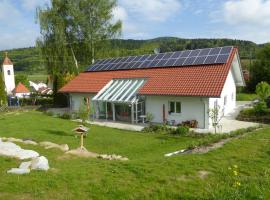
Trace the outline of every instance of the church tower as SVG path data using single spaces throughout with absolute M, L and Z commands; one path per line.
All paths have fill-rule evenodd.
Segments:
M 15 82 L 14 71 L 13 64 L 9 58 L 8 59 L 7 51 L 5 57 L 3 64 L 2 65 L 2 70 L 3 78 L 5 85 L 7 94 L 10 95 L 11 95 L 13 90 L 14 90 L 15 86 Z

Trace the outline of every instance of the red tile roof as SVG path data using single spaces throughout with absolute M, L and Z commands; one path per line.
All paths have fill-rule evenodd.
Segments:
M 16 93 L 14 94 L 19 93 L 29 93 L 31 92 L 27 89 L 29 88 L 27 88 L 20 82 L 15 88 L 13 91 L 13 93 Z
M 165 95 L 188 96 L 195 96 L 220 97 L 223 88 L 230 69 L 233 58 L 238 49 L 234 48 L 227 63 L 223 64 L 193 66 L 171 67 L 160 68 L 127 70 L 111 71 L 89 72 L 85 72 L 80 74 L 61 89 L 59 92 L 66 93 L 97 93 L 111 80 L 115 78 L 146 78 L 147 82 L 143 86 L 138 93 L 144 95 Z
M 7 53 L 6 51 L 6 55 L 5 58 L 3 62 L 3 65 L 13 65 L 13 64 L 9 58 L 8 59 Z

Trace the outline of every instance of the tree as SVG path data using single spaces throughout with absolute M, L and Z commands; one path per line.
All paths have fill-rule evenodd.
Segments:
M 211 118 L 212 122 L 212 124 L 215 130 L 215 134 L 217 133 L 217 129 L 220 121 L 221 119 L 219 115 L 220 111 L 220 107 L 219 105 L 215 105 L 214 108 L 209 109 L 209 117 Z
M 2 75 L 0 72 L 0 106 L 6 105 L 7 103 L 7 95 L 5 90 L 5 86 Z
M 259 97 L 261 101 L 266 101 L 267 97 L 270 96 L 270 86 L 267 82 L 261 81 L 263 82 L 258 83 L 256 87 L 256 93 Z
M 83 100 L 80 105 L 78 114 L 80 119 L 81 119 L 82 126 L 83 125 L 85 125 L 87 119 L 88 121 L 89 117 L 89 107 L 88 102 L 86 102 Z
M 51 6 L 38 9 L 37 15 L 41 30 L 41 37 L 38 39 L 37 44 L 40 48 L 43 59 L 49 75 L 53 78 L 54 85 L 53 89 L 55 93 L 61 86 L 58 85 L 58 78 L 67 74 L 77 74 L 79 70 L 77 65 L 89 65 L 94 58 L 99 49 L 108 39 L 116 37 L 120 34 L 121 26 L 121 21 L 113 22 L 113 10 L 116 6 L 116 0 L 51 0 Z
M 248 85 L 249 90 L 251 91 L 255 91 L 256 87 L 256 85 L 262 81 L 268 82 L 269 84 L 270 80 L 270 44 L 268 44 L 259 51 L 258 52 L 256 56 L 256 60 L 252 66 L 251 69 L 250 73 L 251 79 Z
M 28 88 L 30 87 L 29 81 L 27 77 L 27 75 L 23 74 L 19 74 L 15 76 L 15 83 L 17 86 L 19 82 L 20 84 L 20 82 Z

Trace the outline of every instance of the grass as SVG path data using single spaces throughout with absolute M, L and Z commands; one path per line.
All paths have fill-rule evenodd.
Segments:
M 237 101 L 251 101 L 257 98 L 257 95 L 253 93 L 237 93 L 236 97 Z
M 34 74 L 32 75 L 28 75 L 28 80 L 30 81 L 39 82 L 42 81 L 40 82 L 46 83 L 47 79 L 47 75 L 45 74 Z
M 270 158 L 270 127 L 257 130 L 242 138 L 233 140 L 221 148 L 202 155 L 197 154 L 183 155 L 166 158 L 163 154 L 186 148 L 192 144 L 199 144 L 214 138 L 215 136 L 208 135 L 203 137 L 172 136 L 161 134 L 154 134 L 140 133 L 95 126 L 91 126 L 89 134 L 85 141 L 86 148 L 97 153 L 118 154 L 129 158 L 129 161 L 109 161 L 91 158 L 82 158 L 72 157 L 68 159 L 62 159 L 63 152 L 54 149 L 46 150 L 40 146 L 20 145 L 25 148 L 35 150 L 49 159 L 51 170 L 45 172 L 33 171 L 29 174 L 19 176 L 6 173 L 7 169 L 18 166 L 20 161 L 0 156 L 0 199 L 40 199 L 44 200 L 55 199 L 186 199 L 270 199 Z M 66 143 L 72 148 L 79 147 L 79 139 L 75 138 L 71 130 L 76 126 L 76 122 L 50 117 L 38 112 L 5 114 L 0 120 L 0 136 L 22 138 L 31 138 L 38 141 L 49 141 L 59 143 Z M 228 167 L 238 164 L 239 175 L 235 177 L 230 174 Z M 232 187 L 236 178 L 241 183 L 241 187 Z M 205 171 L 210 174 L 203 178 L 199 176 L 200 171 Z

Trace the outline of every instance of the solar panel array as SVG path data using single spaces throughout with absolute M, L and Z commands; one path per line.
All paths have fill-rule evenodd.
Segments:
M 162 67 L 185 66 L 201 65 L 218 64 L 222 64 L 227 62 L 232 51 L 233 47 L 231 46 L 225 46 L 227 47 L 222 47 L 199 49 L 193 50 L 179 51 L 166 53 L 154 54 L 138 56 L 132 56 L 126 57 L 114 58 L 99 60 L 88 68 L 87 71 L 108 71 L 113 70 L 134 69 L 138 69 L 153 68 Z

